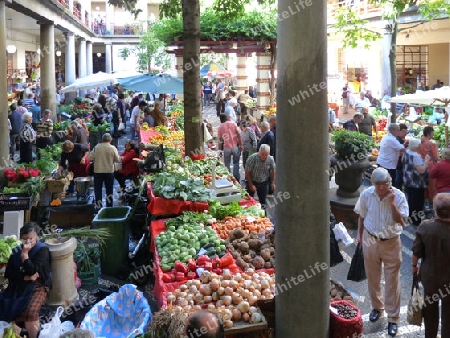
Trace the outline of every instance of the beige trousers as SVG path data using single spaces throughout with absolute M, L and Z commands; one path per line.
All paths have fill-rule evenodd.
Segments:
M 400 281 L 400 269 L 402 261 L 402 254 L 401 250 L 402 246 L 400 236 L 384 241 L 378 241 L 364 230 L 363 235 L 363 246 L 364 262 L 368 283 L 368 289 L 373 309 L 381 311 L 385 310 L 388 316 L 388 322 L 398 323 L 400 314 L 400 300 L 401 296 Z M 384 266 L 385 292 L 385 297 L 386 301 L 384 301 L 381 291 L 382 263 Z

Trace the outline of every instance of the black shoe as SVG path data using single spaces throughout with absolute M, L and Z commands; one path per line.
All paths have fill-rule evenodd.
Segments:
M 373 309 L 370 314 L 369 317 L 370 322 L 375 322 L 380 318 L 381 312 L 379 310 Z
M 395 323 L 389 322 L 388 325 L 388 335 L 393 336 L 391 337 L 395 337 L 397 333 L 397 324 Z

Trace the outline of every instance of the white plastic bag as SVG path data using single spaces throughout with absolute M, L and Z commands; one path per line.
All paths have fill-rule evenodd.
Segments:
M 336 226 L 333 229 L 335 236 L 337 240 L 342 240 L 346 247 L 347 246 L 353 243 L 353 239 L 352 238 L 348 233 L 346 227 L 342 224 L 344 223 L 340 222 L 334 225 Z
M 122 122 L 120 122 L 118 127 L 118 131 L 126 130 L 125 129 L 125 124 Z
M 0 321 L 0 338 L 3 338 L 4 334 L 4 329 L 8 329 L 10 328 L 10 324 L 8 322 Z
M 50 322 L 43 324 L 42 329 L 39 335 L 40 338 L 59 338 L 60 335 L 66 332 L 73 330 L 74 326 L 72 322 L 68 321 L 61 323 L 60 318 L 63 312 L 64 312 L 64 308 L 60 306 L 57 309 L 55 315 Z

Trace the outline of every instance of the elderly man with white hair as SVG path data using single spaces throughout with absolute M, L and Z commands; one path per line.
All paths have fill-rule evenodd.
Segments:
M 273 133 L 270 129 L 270 125 L 269 122 L 265 121 L 263 122 L 262 122 L 260 127 L 261 131 L 261 137 L 259 141 L 258 142 L 257 148 L 258 152 L 261 146 L 261 145 L 266 144 L 270 147 L 270 155 L 273 156 L 275 155 L 275 137 Z
M 367 275 L 369 296 L 372 304 L 372 310 L 369 317 L 370 322 L 376 322 L 386 310 L 388 317 L 388 333 L 391 337 L 396 335 L 399 321 L 401 292 L 400 283 L 400 269 L 402 261 L 402 246 L 400 235 L 409 211 L 406 198 L 403 192 L 392 186 L 392 180 L 388 171 L 383 168 L 377 168 L 372 172 L 371 181 L 373 186 L 363 191 L 355 207 L 355 212 L 359 215 L 357 239 L 361 244 L 363 249 L 365 270 Z M 385 292 L 384 300 L 381 291 L 382 268 L 384 268 Z
M 23 113 L 23 123 L 20 129 L 20 159 L 21 163 L 30 163 L 33 161 L 33 157 L 32 146 L 36 139 L 36 133 L 31 124 L 32 122 L 32 113 Z
M 404 147 L 397 138 L 398 134 L 399 136 L 400 129 L 399 125 L 393 123 L 388 126 L 388 134 L 383 137 L 380 143 L 380 149 L 377 160 L 377 164 L 383 168 L 387 169 L 393 180 L 395 183 L 396 177 L 396 169 L 398 161 L 399 156 L 404 153 L 405 149 Z
M 266 200 L 269 190 L 269 184 L 273 192 L 275 189 L 275 179 L 276 171 L 275 162 L 272 156 L 270 156 L 270 146 L 266 144 L 262 144 L 257 154 L 255 153 L 248 157 L 245 168 L 245 174 L 247 185 L 246 190 L 252 197 L 256 191 L 259 201 L 264 209 L 266 206 Z

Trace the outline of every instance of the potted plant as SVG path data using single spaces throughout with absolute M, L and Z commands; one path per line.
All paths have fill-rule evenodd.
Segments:
M 77 246 L 74 253 L 74 260 L 77 265 L 77 269 L 78 275 L 84 284 L 94 284 L 98 283 L 99 267 L 100 251 L 100 247 L 98 242 L 90 240 L 82 239 L 78 239 Z
M 337 130 L 333 132 L 332 139 L 334 143 L 334 147 L 336 154 L 330 157 L 331 166 L 330 171 L 334 173 L 336 183 L 339 187 L 337 191 L 338 196 L 346 198 L 354 198 L 359 196 L 359 187 L 360 187 L 364 170 L 370 166 L 367 156 L 375 146 L 375 143 L 365 134 L 353 131 L 343 130 Z

